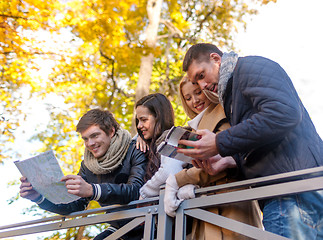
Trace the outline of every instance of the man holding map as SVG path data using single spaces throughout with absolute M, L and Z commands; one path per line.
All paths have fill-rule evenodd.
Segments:
M 80 199 L 64 204 L 55 204 L 49 201 L 36 191 L 25 177 L 21 177 L 20 196 L 37 203 L 42 209 L 63 215 L 69 214 L 73 212 L 84 210 L 88 204 L 90 200 L 97 200 L 101 206 L 113 204 L 125 204 L 130 202 L 139 198 L 139 189 L 144 183 L 144 178 L 147 160 L 141 151 L 136 149 L 135 141 L 131 141 L 131 136 L 129 132 L 121 128 L 109 111 L 105 111 L 98 109 L 94 109 L 89 111 L 82 117 L 77 125 L 76 131 L 80 133 L 84 141 L 85 147 L 84 159 L 81 163 L 81 166 L 78 175 L 67 175 L 60 180 L 65 183 L 68 193 L 78 196 Z M 95 240 L 104 238 L 114 232 L 120 226 L 116 223 L 113 223 L 107 230 L 96 237 Z M 137 233 L 130 233 L 129 239 L 136 239 Z

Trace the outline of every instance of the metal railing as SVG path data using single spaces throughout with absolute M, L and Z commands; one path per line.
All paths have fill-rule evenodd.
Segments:
M 159 197 L 142 200 L 134 201 L 126 205 L 115 205 L 73 213 L 66 216 L 59 215 L 42 219 L 25 222 L 3 226 L 0 226 L 0 238 L 17 236 L 59 230 L 83 226 L 87 226 L 121 220 L 129 219 L 128 223 L 106 238 L 108 240 L 117 239 L 138 226 L 144 223 L 144 232 L 143 239 L 148 240 L 153 239 L 156 235 L 158 240 L 168 240 L 173 239 L 180 240 L 185 239 L 186 222 L 187 216 L 201 220 L 255 239 L 267 240 L 283 240 L 287 238 L 260 229 L 213 213 L 203 209 L 222 205 L 246 201 L 257 200 L 310 191 L 323 190 L 323 167 L 317 167 L 303 170 L 248 180 L 231 183 L 198 189 L 195 190 L 196 198 L 183 201 L 177 210 L 175 218 L 168 217 L 164 210 L 163 199 L 165 190 L 161 189 Z M 231 190 L 236 189 L 235 191 L 221 193 L 225 190 Z M 173 233 L 173 225 L 175 230 Z M 207 196 L 200 196 L 207 194 Z

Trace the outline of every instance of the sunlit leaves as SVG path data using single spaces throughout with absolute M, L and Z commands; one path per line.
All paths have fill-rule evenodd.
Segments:
M 55 0 L 42 1 L 32 0 L 12 0 L 10 1 L 1 1 L 0 4 L 0 96 L 0 115 L 6 119 L 0 121 L 0 129 L 3 133 L 0 138 L 0 143 L 3 147 L 0 156 L 0 161 L 8 156 L 13 157 L 12 152 L 9 151 L 10 147 L 5 143 L 13 141 L 15 137 L 14 132 L 20 125 L 20 121 L 25 117 L 20 115 L 26 114 L 20 108 L 22 99 L 27 99 L 32 92 L 36 92 L 41 89 L 39 76 L 32 74 L 39 69 L 34 60 L 40 56 L 48 57 L 46 54 L 50 55 L 48 51 L 41 48 L 42 44 L 42 39 L 37 37 L 36 31 L 43 29 L 47 31 L 55 31 L 55 15 L 60 9 L 60 4 Z M 23 88 L 23 92 L 18 90 Z M 26 93 L 31 90 L 30 94 Z
M 255 4 L 267 4 L 277 0 L 223 0 L 219 1 L 199 0 L 173 0 L 163 1 L 156 47 L 150 48 L 145 44 L 145 30 L 148 24 L 146 0 L 113 0 L 109 1 L 97 0 L 90 1 L 84 0 L 11 0 L 0 2 L 0 146 L 0 162 L 11 155 L 8 149 L 11 143 L 15 141 L 15 131 L 25 119 L 26 111 L 20 106 L 31 96 L 40 100 L 50 98 L 55 99 L 46 105 L 51 118 L 45 131 L 37 131 L 33 139 L 42 143 L 41 151 L 53 149 L 61 162 L 65 173 L 74 173 L 78 171 L 84 150 L 82 140 L 75 131 L 78 120 L 89 109 L 99 107 L 110 110 L 123 128 L 130 129 L 141 57 L 151 53 L 154 57 L 151 85 L 144 86 L 151 92 L 162 92 L 171 100 L 176 115 L 176 125 L 183 125 L 187 119 L 177 96 L 177 87 L 182 75 L 181 62 L 186 51 L 191 44 L 203 41 L 211 42 L 226 48 L 234 48 L 233 41 L 234 33 L 245 26 L 245 18 L 258 12 Z

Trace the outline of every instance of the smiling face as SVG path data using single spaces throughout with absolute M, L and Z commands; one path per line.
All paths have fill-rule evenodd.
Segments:
M 205 95 L 201 89 L 198 85 L 188 81 L 183 85 L 181 91 L 183 95 L 183 97 L 187 105 L 191 110 L 197 114 L 201 113 L 202 111 L 208 107 L 211 102 L 210 101 Z
M 153 114 L 151 114 L 148 108 L 144 106 L 141 105 L 136 108 L 136 117 L 138 122 L 137 127 L 141 132 L 145 140 L 147 140 L 152 139 L 154 132 L 155 125 L 156 123 L 156 119 Z
M 85 131 L 81 132 L 82 139 L 84 140 L 85 147 L 92 153 L 95 158 L 99 158 L 103 156 L 108 150 L 110 146 L 111 140 L 114 135 L 115 131 L 113 127 L 109 134 L 107 134 L 97 125 L 93 125 L 88 128 Z
M 221 57 L 216 53 L 211 53 L 210 56 L 210 61 L 205 61 L 199 62 L 195 59 L 188 68 L 187 75 L 192 83 L 198 83 L 200 87 L 203 90 L 207 90 L 218 94 L 219 68 L 220 70 L 221 61 Z

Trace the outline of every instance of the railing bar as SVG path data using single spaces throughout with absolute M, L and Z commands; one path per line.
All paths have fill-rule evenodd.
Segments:
M 192 210 L 187 210 L 186 209 L 185 214 L 193 217 L 220 227 L 225 228 L 229 230 L 246 236 L 254 239 L 265 240 L 288 240 L 288 238 L 280 236 L 270 232 L 265 231 L 256 227 L 245 224 L 235 220 L 231 219 L 215 214 L 211 212 L 200 209 L 190 209 Z
M 65 216 L 57 215 L 59 216 L 56 216 L 44 218 L 39 219 L 35 220 L 28 221 L 20 223 L 12 224 L 8 225 L 0 226 L 0 230 L 8 229 L 12 228 L 21 227 L 29 225 L 32 225 L 40 223 L 48 222 L 52 221 L 65 220 Z
M 100 213 L 103 212 L 112 211 L 135 208 L 139 205 L 150 204 L 158 204 L 159 198 L 157 197 L 153 197 L 155 198 L 150 198 L 146 199 L 133 201 L 129 203 L 126 205 L 111 205 L 99 208 L 100 209 L 93 209 L 72 213 L 66 216 L 70 217 L 74 217 L 87 215 Z
M 223 193 L 200 197 L 201 198 L 195 198 L 184 201 L 180 206 L 185 209 L 192 208 L 204 207 L 213 206 L 230 203 L 262 199 L 268 198 L 305 192 L 311 191 L 315 191 L 323 189 L 323 177 L 317 177 L 319 178 L 308 179 L 291 182 L 277 184 L 255 188 L 246 189 Z
M 149 209 L 153 207 L 150 206 L 149 207 L 145 207 L 134 209 L 127 210 L 105 214 L 101 214 L 96 216 L 92 216 L 84 218 L 74 219 L 61 222 L 52 223 L 28 227 L 24 228 L 16 229 L 5 231 L 0 232 L 0 237 L 8 237 L 24 235 L 35 233 L 43 232 L 47 231 L 60 230 L 68 228 L 76 227 L 95 224 L 104 223 L 117 220 L 126 219 L 144 216 Z
M 101 213 L 105 214 L 108 211 L 114 211 L 124 209 L 130 209 L 138 205 L 139 204 L 147 204 L 147 203 L 151 204 L 156 202 L 156 198 L 158 201 L 158 196 L 153 198 L 141 200 L 137 200 L 132 202 L 127 205 L 115 205 L 103 207 L 97 209 L 93 209 L 72 213 L 68 215 L 56 215 L 51 217 L 38 219 L 36 220 L 29 221 L 18 223 L 7 225 L 0 226 L 0 230 L 19 227 L 24 227 L 29 225 L 33 225 L 38 223 L 42 223 L 51 221 L 60 220 L 64 220 L 67 218 L 71 218 L 88 216 L 88 215 Z
M 240 181 L 235 182 L 226 184 L 219 185 L 210 187 L 206 187 L 201 189 L 196 189 L 195 193 L 197 194 L 201 194 L 212 191 L 217 191 L 227 189 L 225 190 L 236 188 L 246 187 L 250 186 L 254 187 L 258 187 L 266 185 L 284 182 L 289 181 L 297 180 L 301 179 L 308 178 L 318 177 L 323 175 L 323 166 L 319 167 L 307 169 L 296 171 L 279 174 L 269 176 Z
M 117 239 L 121 237 L 125 234 L 145 221 L 145 217 L 144 216 L 142 217 L 138 217 L 132 220 L 128 223 L 119 229 L 115 232 L 108 236 L 109 237 L 104 238 L 104 240 L 113 240 Z

